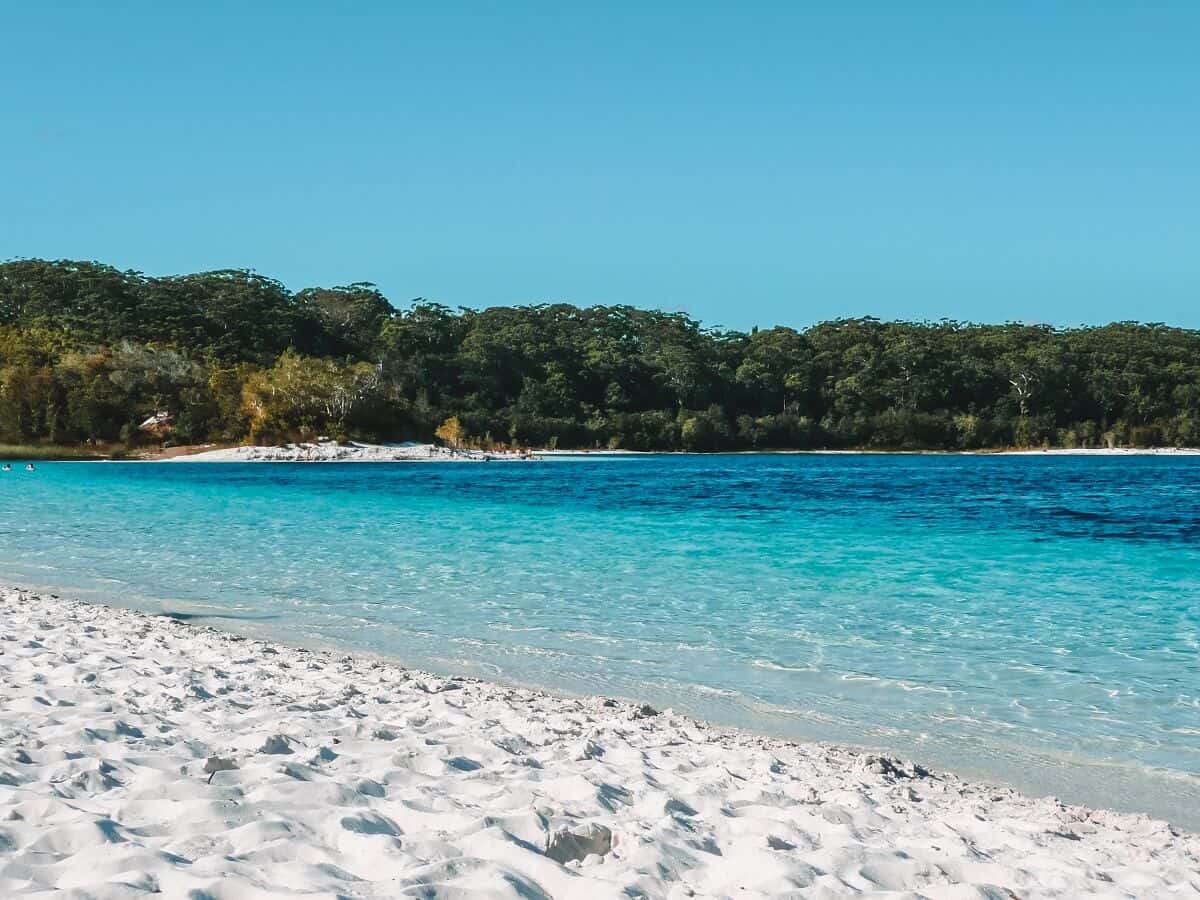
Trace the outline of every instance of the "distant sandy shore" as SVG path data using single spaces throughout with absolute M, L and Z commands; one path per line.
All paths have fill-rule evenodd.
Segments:
M 250 445 L 204 450 L 190 453 L 163 455 L 157 460 L 181 463 L 225 462 L 457 462 L 524 461 L 532 457 L 528 454 L 496 451 L 454 450 L 430 444 L 411 443 L 393 444 L 375 444 L 351 441 L 319 441 L 275 446 L 262 446 Z
M 601 697 L 577 699 L 428 674 L 371 659 L 290 648 L 145 614 L 0 589 L 0 896 L 258 898 L 289 896 L 340 898 L 441 897 L 537 898 L 838 897 L 863 894 L 929 898 L 1184 897 L 1200 892 L 1200 837 L 1141 816 L 1062 806 L 864 752 L 772 740 Z
M 379 444 L 351 441 L 316 441 L 279 445 L 247 445 L 209 449 L 203 445 L 172 449 L 147 457 L 146 461 L 199 463 L 208 462 L 450 462 L 525 461 L 543 458 L 559 458 L 634 457 L 648 455 L 667 455 L 631 450 L 536 450 L 525 453 L 498 451 L 455 450 L 424 443 Z M 734 451 L 738 455 L 1013 455 L 1026 456 L 1200 456 L 1200 448 L 1095 448 L 973 451 L 797 450 L 763 451 Z M 710 454 L 675 452 L 673 456 L 705 456 Z
M 829 450 L 802 450 L 728 451 L 735 455 L 1021 455 L 1118 456 L 1157 456 L 1200 455 L 1200 448 L 1080 448 L 1076 449 L 1054 448 L 1050 449 L 955 451 L 921 450 L 912 451 L 892 450 L 839 449 Z M 663 455 L 644 450 L 541 450 L 535 451 L 538 456 L 555 457 L 647 455 Z M 678 452 L 669 455 L 707 456 L 713 454 Z
M 1053 448 L 1049 449 L 1014 450 L 1003 452 L 1009 455 L 1054 455 L 1077 456 L 1183 456 L 1200 455 L 1200 449 L 1196 448 L 1102 448 L 1080 449 Z

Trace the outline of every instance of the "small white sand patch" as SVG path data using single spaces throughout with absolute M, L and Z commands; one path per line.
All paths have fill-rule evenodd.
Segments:
M 0 589 L 0 896 L 257 898 L 309 896 L 331 898 L 455 897 L 536 898 L 832 897 L 879 895 L 929 898 L 1182 897 L 1200 894 L 1200 838 L 1146 817 L 1071 807 L 936 773 L 889 757 L 824 746 L 794 744 L 719 728 L 647 707 L 596 698 L 570 699 L 464 679 L 448 679 L 378 662 L 255 641 L 159 617 Z
M 430 444 L 409 443 L 391 444 L 375 444 L 352 441 L 316 441 L 273 446 L 250 445 L 203 451 L 172 456 L 163 461 L 176 463 L 225 462 L 474 462 L 501 461 L 528 461 L 536 459 L 532 454 L 522 452 L 455 450 Z

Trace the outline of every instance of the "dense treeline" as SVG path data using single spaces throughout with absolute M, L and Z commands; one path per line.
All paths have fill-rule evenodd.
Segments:
M 821 448 L 852 447 L 955 449 L 1019 446 L 1200 445 L 1200 331 L 1129 323 L 1065 330 L 1045 326 L 885 322 L 868 318 L 831 321 L 801 331 L 780 327 L 744 333 L 705 328 L 685 315 L 617 306 L 579 308 L 565 304 L 455 311 L 420 300 L 399 311 L 370 283 L 291 292 L 278 282 L 241 269 L 157 278 L 88 262 L 21 260 L 0 264 L 0 442 L 73 444 L 271 440 L 324 435 L 386 440 L 429 439 L 436 433 L 475 444 L 646 449 Z

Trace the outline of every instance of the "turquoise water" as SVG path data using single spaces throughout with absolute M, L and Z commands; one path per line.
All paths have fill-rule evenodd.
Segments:
M 834 740 L 891 749 L 932 764 L 1081 802 L 1149 812 L 1200 828 L 1200 458 L 1133 458 L 736 455 L 583 459 L 492 465 L 50 464 L 0 475 L 0 581 L 141 608 L 212 617 L 215 624 L 297 641 L 371 650 L 432 669 L 567 690 L 626 696 L 787 737 Z

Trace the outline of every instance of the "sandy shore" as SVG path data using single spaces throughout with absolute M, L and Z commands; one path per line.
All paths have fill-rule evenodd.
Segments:
M 1162 447 L 1158 448 L 1055 448 L 1003 451 L 1009 455 L 1016 455 L 1027 456 L 1035 455 L 1060 456 L 1193 456 L 1200 455 L 1200 448 L 1191 448 Z
M 149 457 L 149 461 L 192 462 L 385 462 L 418 461 L 467 462 L 492 461 L 520 461 L 543 458 L 630 457 L 653 455 L 642 451 L 618 450 L 536 450 L 529 454 L 512 452 L 454 451 L 431 444 L 412 443 L 394 444 L 376 444 L 352 441 L 315 441 L 282 445 L 247 445 L 212 449 L 194 448 L 177 448 Z M 766 451 L 780 455 L 970 455 L 1054 455 L 1087 456 L 1200 455 L 1200 448 L 1094 448 L 979 451 L 910 451 L 828 450 L 796 450 Z M 738 451 L 738 455 L 756 455 L 764 451 Z M 706 455 L 702 454 L 674 453 L 670 455 Z
M 527 454 L 503 452 L 489 452 L 466 450 L 452 450 L 430 444 L 407 443 L 401 444 L 374 444 L 351 441 L 319 441 L 276 446 L 248 445 L 159 457 L 159 461 L 182 463 L 225 462 L 401 462 L 405 461 L 446 462 L 522 461 L 529 459 Z
M 856 751 L 774 741 L 603 698 L 568 699 L 464 679 L 447 679 L 367 659 L 283 647 L 140 613 L 0 590 L 0 896 L 136 897 L 152 892 L 194 900 L 297 896 L 337 898 L 432 897 L 595 898 L 666 897 L 840 897 L 862 894 L 928 898 L 1189 897 L 1200 893 L 1200 838 L 1145 817 L 1063 806 Z

